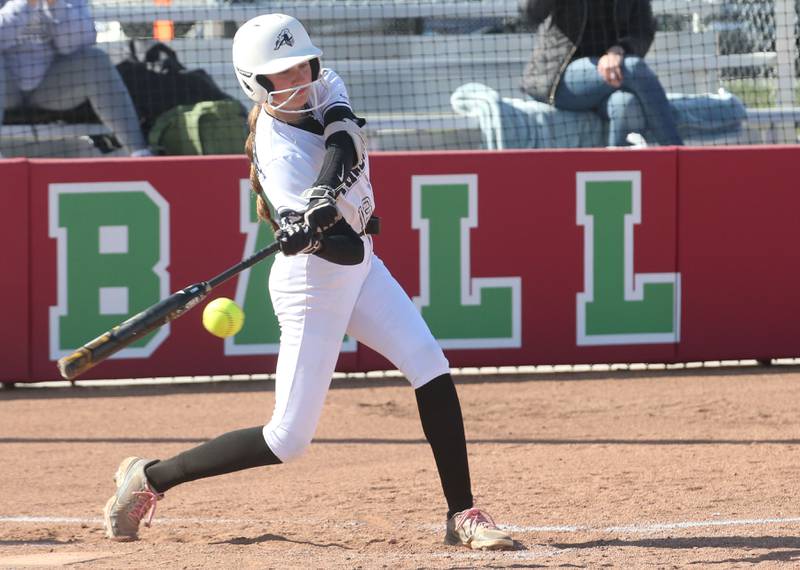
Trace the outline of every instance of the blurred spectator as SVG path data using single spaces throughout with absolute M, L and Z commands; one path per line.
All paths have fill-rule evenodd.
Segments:
M 57 111 L 71 110 L 87 100 L 103 123 L 110 128 L 121 143 L 136 157 L 150 154 L 140 128 L 138 118 L 125 85 L 106 53 L 95 45 L 96 35 L 87 0 L 0 0 L 0 126 L 5 109 L 22 106 Z
M 664 89 L 655 74 L 643 60 L 655 36 L 655 25 L 650 0 L 520 0 L 520 6 L 529 23 L 536 29 L 534 51 L 523 77 L 523 88 L 531 97 L 561 109 L 576 111 L 593 110 L 609 121 L 608 146 L 626 146 L 628 133 L 637 133 L 653 139 L 661 145 L 682 145 Z

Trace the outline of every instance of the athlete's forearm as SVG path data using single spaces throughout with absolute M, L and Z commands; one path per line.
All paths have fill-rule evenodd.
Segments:
M 356 163 L 356 152 L 354 144 L 351 137 L 348 133 L 341 131 L 333 134 L 326 141 L 326 151 L 322 167 L 318 176 L 313 186 L 327 186 L 336 189 L 341 186 Z
M 313 186 L 327 186 L 336 190 L 337 195 L 344 192 L 349 185 L 348 180 L 351 171 L 361 163 L 366 149 L 366 142 L 362 128 L 366 122 L 356 116 L 348 105 L 336 105 L 326 112 L 323 121 L 326 152 L 321 170 Z

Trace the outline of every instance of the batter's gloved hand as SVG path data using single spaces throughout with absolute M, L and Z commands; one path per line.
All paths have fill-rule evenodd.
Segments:
M 336 204 L 336 194 L 334 189 L 329 186 L 322 185 L 310 188 L 304 191 L 302 196 L 308 198 L 309 205 L 304 214 L 304 218 L 307 225 L 311 228 L 323 231 L 334 225 L 340 217 Z
M 319 250 L 321 246 L 320 234 L 310 229 L 306 224 L 296 223 L 290 223 L 282 225 L 276 232 L 275 236 L 281 251 L 284 255 L 288 256 L 300 254 L 312 254 Z

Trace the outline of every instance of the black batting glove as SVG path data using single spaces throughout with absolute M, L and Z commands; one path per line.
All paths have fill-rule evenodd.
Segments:
M 309 199 L 309 205 L 304 214 L 305 223 L 311 228 L 323 231 L 333 226 L 340 217 L 336 204 L 336 192 L 331 186 L 320 185 L 305 190 L 302 195 Z
M 300 254 L 312 254 L 319 250 L 321 246 L 321 239 L 320 234 L 310 229 L 306 224 L 296 223 L 285 223 L 277 230 L 275 234 L 280 250 L 284 255 L 289 256 Z

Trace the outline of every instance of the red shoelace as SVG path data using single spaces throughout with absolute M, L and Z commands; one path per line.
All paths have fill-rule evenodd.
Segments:
M 478 526 L 482 524 L 491 528 L 495 528 L 496 526 L 495 522 L 489 514 L 477 508 L 472 508 L 462 512 L 458 516 L 457 523 L 455 527 L 456 531 L 460 528 L 469 520 L 473 526 Z
M 161 499 L 163 495 L 154 492 L 146 487 L 144 491 L 136 492 L 133 494 L 139 497 L 128 515 L 134 522 L 139 523 L 146 514 L 148 519 L 144 521 L 145 526 L 149 527 L 155 514 L 157 501 Z

